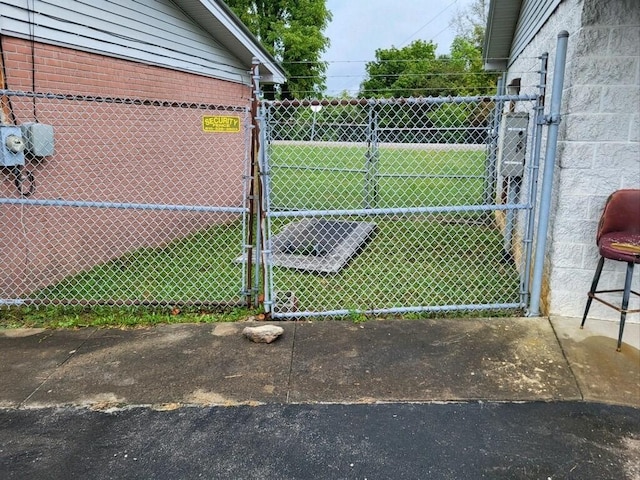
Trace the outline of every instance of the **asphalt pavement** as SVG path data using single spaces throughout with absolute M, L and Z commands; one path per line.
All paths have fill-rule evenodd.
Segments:
M 239 479 L 357 479 L 362 480 L 417 479 L 636 479 L 639 475 L 640 428 L 637 411 L 624 407 L 580 402 L 543 402 L 503 403 L 466 402 L 441 404 L 272 404 L 257 406 L 211 407 L 187 407 L 161 412 L 148 408 L 125 409 L 109 412 L 70 408 L 37 410 L 0 411 L 0 477 L 4 479 Z
M 172 478 L 288 479 L 555 478 L 640 479 L 640 327 L 628 323 L 621 353 L 615 351 L 617 323 L 589 321 L 582 331 L 576 318 L 504 318 L 500 319 L 460 319 L 281 322 L 285 334 L 272 344 L 254 344 L 240 334 L 247 323 L 164 325 L 141 329 L 0 330 L 0 478 Z

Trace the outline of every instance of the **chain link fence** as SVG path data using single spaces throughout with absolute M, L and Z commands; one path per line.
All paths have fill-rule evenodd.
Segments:
M 0 303 L 149 305 L 192 303 L 237 304 L 246 291 L 244 266 L 237 259 L 245 246 L 250 131 L 249 105 L 215 105 L 135 98 L 95 97 L 2 91 L 5 110 L 13 113 L 14 123 L 2 126 L 3 137 L 16 133 L 27 143 L 21 152 L 5 154 L 0 162 L 0 223 L 2 227 L 2 266 L 0 273 Z
M 503 100 L 499 98 L 473 98 L 264 102 L 261 117 L 265 145 L 263 159 L 267 225 L 265 298 L 267 308 L 276 317 L 396 312 L 400 313 L 487 310 L 517 310 L 524 306 L 521 288 L 523 265 L 522 232 L 516 228 L 516 215 L 531 215 L 527 199 L 521 199 L 520 184 L 532 129 L 525 115 L 502 115 Z
M 277 318 L 387 312 L 416 313 L 518 310 L 524 306 L 523 272 L 528 270 L 523 245 L 532 240 L 518 225 L 527 225 L 532 203 L 521 193 L 521 180 L 532 141 L 533 125 L 525 113 L 502 113 L 507 97 L 376 100 L 262 102 L 254 120 L 248 105 L 216 105 L 133 98 L 99 97 L 3 91 L 3 98 L 18 121 L 2 126 L 3 142 L 16 133 L 25 143 L 21 159 L 6 153 L 0 163 L 0 210 L 4 263 L 0 275 L 0 304 L 110 304 L 114 305 L 241 304 L 263 289 L 265 310 Z M 262 216 L 251 212 L 250 198 L 261 199 Z M 248 254 L 261 260 L 258 268 L 247 268 Z M 258 165 L 252 165 L 252 147 L 260 145 Z M 535 96 L 523 96 L 510 102 L 534 102 Z M 250 139 L 257 130 L 262 138 Z

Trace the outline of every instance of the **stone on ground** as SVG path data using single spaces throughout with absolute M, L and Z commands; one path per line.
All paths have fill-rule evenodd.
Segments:
M 274 341 L 283 334 L 284 330 L 282 327 L 271 325 L 262 325 L 255 327 L 245 327 L 242 332 L 244 336 L 257 343 L 270 343 Z

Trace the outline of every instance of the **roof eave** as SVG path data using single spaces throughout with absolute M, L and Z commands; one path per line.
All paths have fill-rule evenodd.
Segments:
M 225 47 L 245 64 L 250 66 L 254 58 L 259 62 L 260 82 L 281 84 L 286 82 L 286 75 L 284 71 L 272 55 L 266 50 L 249 30 L 223 1 L 216 0 L 173 0 L 177 5 L 195 21 L 207 31 L 211 33 Z
M 483 60 L 485 70 L 504 71 L 508 68 L 511 48 L 522 4 L 522 0 L 490 0 L 488 16 L 483 47 Z

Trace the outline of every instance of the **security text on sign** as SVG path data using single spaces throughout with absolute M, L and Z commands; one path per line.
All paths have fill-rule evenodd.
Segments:
M 220 132 L 235 133 L 240 132 L 240 118 L 233 116 L 202 116 L 202 128 L 204 132 Z

